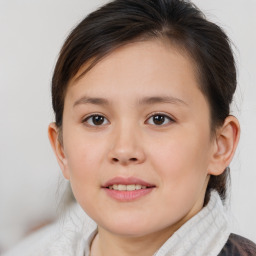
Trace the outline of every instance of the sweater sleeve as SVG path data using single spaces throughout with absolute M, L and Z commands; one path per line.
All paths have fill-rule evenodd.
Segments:
M 227 242 L 218 256 L 256 256 L 256 244 L 249 240 L 245 238 L 235 234 L 231 234 Z

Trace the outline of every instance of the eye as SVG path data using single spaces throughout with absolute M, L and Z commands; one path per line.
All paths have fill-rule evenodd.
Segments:
M 175 121 L 172 118 L 164 114 L 155 114 L 153 115 L 147 119 L 147 123 L 151 124 L 152 125 L 162 126 Z
M 84 119 L 83 123 L 86 123 L 91 126 L 101 126 L 109 123 L 109 121 L 103 116 L 98 114 L 94 114 L 94 115 L 89 116 Z

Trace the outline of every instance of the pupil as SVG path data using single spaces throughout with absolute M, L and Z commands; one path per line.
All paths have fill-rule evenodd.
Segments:
M 93 116 L 93 121 L 94 125 L 99 125 L 103 124 L 104 120 L 104 117 L 102 116 Z
M 157 115 L 153 117 L 154 122 L 156 125 L 160 125 L 164 123 L 165 119 L 166 118 L 162 115 Z

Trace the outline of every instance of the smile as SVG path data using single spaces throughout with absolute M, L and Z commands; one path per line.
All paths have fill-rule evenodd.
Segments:
M 108 196 L 109 197 L 115 200 L 122 202 L 129 202 L 140 199 L 149 194 L 156 188 L 156 186 L 145 181 L 137 178 L 135 177 L 116 177 L 112 179 L 103 184 L 102 188 Z
M 148 187 L 146 186 L 135 184 L 128 185 L 120 184 L 114 184 L 114 185 L 107 187 L 110 189 L 120 191 L 132 191 L 136 190 L 145 189 Z

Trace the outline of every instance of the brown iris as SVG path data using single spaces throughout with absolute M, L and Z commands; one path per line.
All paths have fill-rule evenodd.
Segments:
M 96 115 L 92 117 L 92 120 L 93 124 L 99 126 L 97 125 L 102 125 L 104 122 L 105 117 L 104 119 L 104 117 L 99 115 Z
M 163 115 L 155 115 L 154 114 L 153 119 L 154 124 L 158 125 L 162 125 L 165 121 L 166 117 Z

